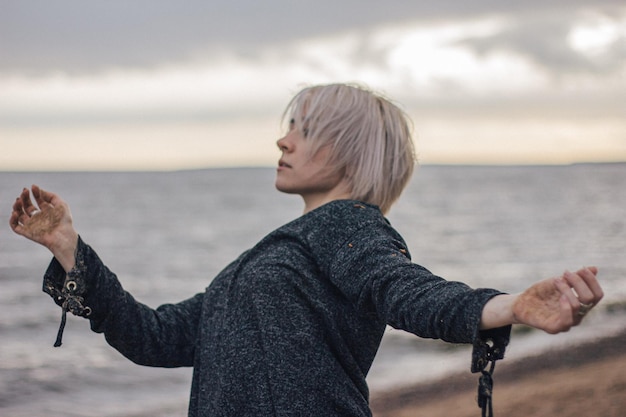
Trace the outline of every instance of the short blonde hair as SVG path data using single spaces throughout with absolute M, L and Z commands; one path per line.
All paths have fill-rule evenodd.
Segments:
M 284 119 L 288 118 L 307 140 L 314 141 L 311 147 L 312 155 L 323 146 L 331 146 L 329 165 L 339 171 L 343 171 L 349 183 L 352 194 L 351 198 L 378 205 L 383 213 L 387 213 L 391 206 L 399 197 L 412 175 L 416 160 L 414 147 L 411 135 L 411 122 L 406 113 L 388 99 L 361 86 L 350 84 L 331 84 L 308 87 L 302 90 L 291 101 L 284 112 Z

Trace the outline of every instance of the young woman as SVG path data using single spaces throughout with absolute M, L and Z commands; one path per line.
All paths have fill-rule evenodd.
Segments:
M 26 188 L 14 204 L 9 224 L 16 233 L 47 247 L 55 255 L 44 276 L 44 290 L 66 311 L 88 318 L 94 331 L 103 333 L 108 343 L 137 364 L 165 367 L 194 366 L 189 409 L 189 416 L 370 416 L 366 378 L 387 324 L 424 337 L 474 345 L 473 370 L 483 371 L 487 363 L 503 357 L 512 323 L 524 323 L 556 334 L 580 323 L 586 312 L 601 300 L 603 294 L 593 267 L 538 282 L 520 295 L 508 295 L 492 289 L 472 289 L 462 283 L 446 281 L 412 262 L 404 241 L 384 217 L 407 183 L 415 162 L 407 116 L 389 100 L 360 87 L 339 84 L 309 87 L 296 95 L 285 112 L 290 124 L 287 134 L 277 142 L 282 155 L 277 167 L 276 188 L 282 192 L 299 194 L 304 200 L 304 215 L 274 231 L 224 269 L 203 292 L 177 304 L 167 304 L 153 309 L 136 301 L 73 228 L 69 206 L 58 196 L 33 185 L 34 204 Z

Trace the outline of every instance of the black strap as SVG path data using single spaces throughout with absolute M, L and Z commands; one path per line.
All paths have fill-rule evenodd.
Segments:
M 491 365 L 489 371 L 482 370 L 480 379 L 479 377 L 478 393 L 477 402 L 482 411 L 482 417 L 494 417 L 493 410 L 492 398 L 493 390 L 493 374 L 495 367 L 496 360 L 492 360 Z
M 62 337 L 64 329 L 66 324 L 67 312 L 67 303 L 64 303 L 63 307 L 62 308 L 62 316 L 60 325 L 54 345 L 54 347 L 58 347 L 61 346 L 62 342 Z
M 493 417 L 493 386 L 494 382 L 493 377 L 496 361 L 504 358 L 505 349 L 508 343 L 511 326 L 501 328 L 488 330 L 480 332 L 480 336 L 474 340 L 472 355 L 472 364 L 471 369 L 472 373 L 481 373 L 478 385 L 478 393 L 477 402 L 482 411 L 482 417 Z

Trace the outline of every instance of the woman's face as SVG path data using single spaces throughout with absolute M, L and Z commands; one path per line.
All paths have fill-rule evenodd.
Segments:
M 275 187 L 282 192 L 301 195 L 305 200 L 327 196 L 336 192 L 345 185 L 345 181 L 342 170 L 337 170 L 329 164 L 330 149 L 326 145 L 312 155 L 310 151 L 311 142 L 305 138 L 300 130 L 295 127 L 292 119 L 289 128 L 289 132 L 276 142 L 282 154 L 278 163 Z

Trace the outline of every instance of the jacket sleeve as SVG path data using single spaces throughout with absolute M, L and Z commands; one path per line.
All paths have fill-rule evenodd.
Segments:
M 75 266 L 67 275 L 57 260 L 53 259 L 44 276 L 43 291 L 52 296 L 55 302 L 62 307 L 64 316 L 66 311 L 89 319 L 93 331 L 104 334 L 108 343 L 129 359 L 141 365 L 168 367 L 192 366 L 196 336 L 203 297 L 202 293 L 177 304 L 166 304 L 154 309 L 136 301 L 131 294 L 123 289 L 115 274 L 106 267 L 92 248 L 84 243 L 79 236 Z M 56 346 L 60 344 L 60 337 L 64 323 L 63 319 Z
M 404 241 L 388 224 L 380 222 L 362 227 L 340 244 L 329 266 L 329 275 L 337 287 L 363 311 L 374 311 L 392 327 L 405 330 L 421 337 L 441 339 L 452 343 L 470 343 L 474 345 L 472 369 L 477 369 L 482 366 L 478 362 L 485 360 L 485 354 L 494 359 L 501 359 L 509 339 L 511 326 L 485 331 L 479 329 L 483 307 L 491 298 L 502 293 L 492 289 L 473 289 L 463 283 L 446 280 L 433 274 L 425 268 L 412 262 Z

